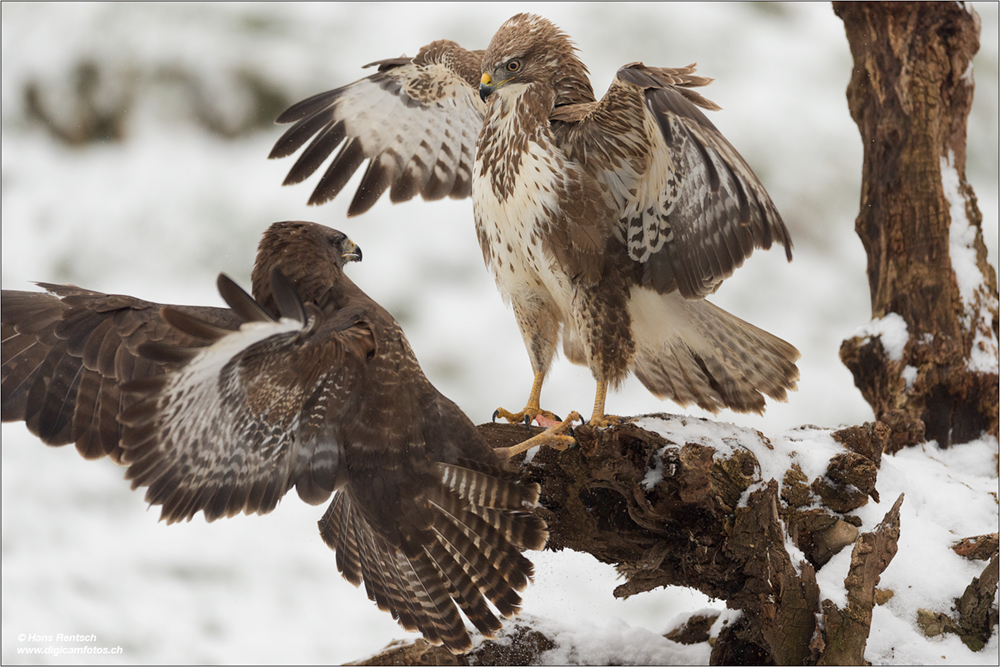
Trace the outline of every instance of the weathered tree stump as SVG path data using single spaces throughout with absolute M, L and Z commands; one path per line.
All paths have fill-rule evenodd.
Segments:
M 855 65 L 847 94 L 851 114 L 859 128 L 864 146 L 861 204 L 855 227 L 867 253 L 873 324 L 842 344 L 840 355 L 878 419 L 893 427 L 893 449 L 928 438 L 944 447 L 978 438 L 984 431 L 998 436 L 998 387 L 997 362 L 998 311 L 996 270 L 988 264 L 981 228 L 982 219 L 973 190 L 965 178 L 967 118 L 973 98 L 972 58 L 979 48 L 979 18 L 959 3 L 834 3 L 835 13 L 843 20 Z

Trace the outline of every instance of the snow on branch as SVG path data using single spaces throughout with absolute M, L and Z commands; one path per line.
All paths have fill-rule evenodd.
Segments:
M 712 650 L 712 662 L 729 662 L 729 656 L 750 651 L 779 664 L 814 662 L 826 653 L 864 651 L 878 576 L 891 559 L 898 533 L 899 500 L 883 523 L 895 525 L 895 533 L 878 528 L 874 536 L 858 531 L 862 521 L 848 513 L 880 497 L 875 487 L 882 451 L 892 433 L 881 423 L 836 430 L 804 426 L 771 439 L 754 430 L 692 417 L 656 414 L 602 430 L 584 426 L 575 429 L 577 445 L 562 452 L 542 448 L 529 461 L 519 460 L 524 478 L 542 485 L 539 513 L 551 529 L 547 549 L 584 551 L 616 567 L 625 580 L 612 594 L 623 598 L 666 585 L 692 587 L 744 613 L 721 630 Z M 522 618 L 495 641 L 485 641 L 464 658 L 468 664 L 490 664 L 499 642 L 508 661 L 517 646 L 517 660 L 537 661 L 540 654 L 571 641 L 558 628 Z M 817 573 L 849 544 L 867 545 L 872 539 L 875 546 L 855 547 L 849 575 L 829 584 L 829 597 L 817 582 Z M 478 427 L 493 447 L 508 447 L 527 438 L 525 426 L 488 424 Z M 821 625 L 841 616 L 855 620 L 839 627 L 837 636 L 824 638 Z M 620 656 L 604 656 L 601 660 L 628 663 Z M 366 664 L 390 659 L 384 652 Z M 396 647 L 393 660 L 410 649 Z

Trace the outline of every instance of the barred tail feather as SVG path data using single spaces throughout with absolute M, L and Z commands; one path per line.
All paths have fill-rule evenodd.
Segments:
M 409 560 L 417 579 L 417 597 L 425 608 L 427 617 L 431 624 L 430 628 L 443 645 L 454 653 L 463 653 L 472 648 L 472 643 L 466 628 L 447 588 L 439 570 L 434 566 L 426 552 L 424 551 Z M 426 628 L 421 628 L 422 632 L 426 633 Z
M 381 550 L 385 556 L 385 567 L 392 584 L 391 588 L 395 601 L 390 611 L 394 617 L 402 627 L 410 631 L 419 631 L 419 627 L 427 622 L 417 621 L 423 617 L 423 612 L 407 584 L 410 576 L 414 576 L 408 561 L 402 553 L 398 552 L 393 553 L 384 543 Z
M 542 550 L 547 542 L 548 536 L 547 526 L 543 520 L 528 512 L 517 512 L 503 511 L 487 507 L 473 507 L 472 511 L 489 524 L 495 528 L 512 544 L 520 549 Z
M 457 464 L 438 463 L 444 485 L 474 505 L 502 509 L 518 510 L 535 507 L 541 490 L 538 484 L 520 484 L 513 477 L 507 478 L 509 473 L 484 465 L 464 460 Z
M 443 537 L 451 542 L 459 552 L 483 561 L 481 566 L 477 559 L 476 567 L 491 568 L 515 590 L 522 590 L 527 584 L 533 574 L 530 561 L 523 557 L 517 549 L 502 532 L 488 523 L 476 513 L 466 510 L 458 500 L 444 496 L 432 501 L 448 521 L 435 523 L 435 529 L 440 531 Z
M 345 492 L 338 492 L 319 523 L 320 534 L 325 543 L 336 552 L 336 561 L 338 570 L 344 578 L 354 586 L 360 586 L 362 581 L 359 550 L 355 539 L 355 532 L 352 524 L 354 515 L 351 511 L 350 500 Z
M 787 342 L 740 319 L 704 300 L 686 300 L 675 292 L 663 296 L 650 289 L 634 287 L 628 305 L 637 346 L 633 369 L 636 375 L 651 392 L 662 398 L 669 398 L 681 405 L 693 404 L 714 413 L 725 407 L 740 412 L 764 413 L 765 395 L 784 402 L 788 391 L 795 389 L 799 374 L 795 362 L 800 355 L 797 349 Z
M 480 590 L 478 583 L 468 572 L 468 562 L 459 554 L 449 551 L 440 540 L 435 540 L 428 546 L 428 552 L 445 582 L 449 585 L 451 597 L 455 599 L 466 616 L 485 637 L 493 638 L 503 625 L 493 614 Z
M 442 644 L 454 653 L 466 652 L 473 646 L 461 614 L 484 636 L 493 638 L 503 625 L 499 617 L 509 617 L 520 611 L 521 599 L 518 591 L 525 587 L 534 573 L 531 563 L 518 550 L 525 547 L 541 549 L 549 536 L 544 522 L 527 511 L 538 501 L 538 485 L 520 485 L 511 473 L 485 464 L 464 461 L 460 464 L 437 464 L 441 483 L 419 490 L 431 509 L 430 529 L 403 527 L 403 544 L 393 544 L 356 506 L 349 487 L 338 493 L 318 525 L 325 543 L 336 551 L 338 568 L 346 579 L 359 586 L 363 581 L 368 597 L 397 620 L 407 630 L 419 630 L 430 644 Z
M 384 575 L 387 561 L 383 558 L 385 549 L 376 544 L 376 539 L 370 530 L 359 524 L 363 523 L 359 521 L 354 523 L 355 539 L 359 546 L 360 562 L 362 576 L 368 597 L 375 602 L 380 610 L 389 611 L 399 608 L 398 599 L 390 600 L 391 597 L 397 597 L 390 594 Z
M 438 530 L 438 543 L 448 552 L 455 561 L 461 562 L 464 570 L 471 578 L 477 587 L 493 604 L 501 615 L 506 618 L 515 615 L 520 608 L 521 599 L 516 590 L 504 576 L 491 565 L 481 552 L 469 547 L 468 542 L 461 539 L 453 539 L 457 536 L 454 531 Z M 462 552 L 463 547 L 468 550 Z

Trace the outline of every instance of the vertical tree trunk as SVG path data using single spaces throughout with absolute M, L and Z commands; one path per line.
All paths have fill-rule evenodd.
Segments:
M 842 344 L 840 355 L 878 419 L 888 422 L 897 433 L 919 434 L 922 422 L 927 437 L 944 446 L 998 433 L 998 387 L 997 364 L 998 309 L 996 271 L 988 263 L 981 231 L 982 218 L 972 189 L 965 179 L 966 126 L 974 89 L 971 60 L 979 47 L 979 16 L 956 3 L 835 3 L 834 12 L 843 20 L 855 65 L 847 94 L 851 114 L 858 126 L 864 143 L 861 207 L 855 226 L 867 252 L 873 323 Z

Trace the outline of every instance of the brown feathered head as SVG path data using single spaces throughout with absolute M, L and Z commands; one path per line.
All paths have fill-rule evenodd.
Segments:
M 258 302 L 273 315 L 277 315 L 278 311 L 271 287 L 271 276 L 273 269 L 278 268 L 292 283 L 304 302 L 316 301 L 341 279 L 343 266 L 348 262 L 362 260 L 362 250 L 342 232 L 319 224 L 301 221 L 286 221 L 272 224 L 264 233 L 258 247 L 258 254 L 252 274 L 252 290 Z
M 551 22 L 536 15 L 523 13 L 514 16 L 503 24 L 494 35 L 483 58 L 480 94 L 484 100 L 496 89 L 506 85 L 542 82 L 546 90 L 550 85 L 555 93 L 554 106 L 595 101 L 588 75 L 588 70 L 576 55 L 576 48 L 567 35 Z

